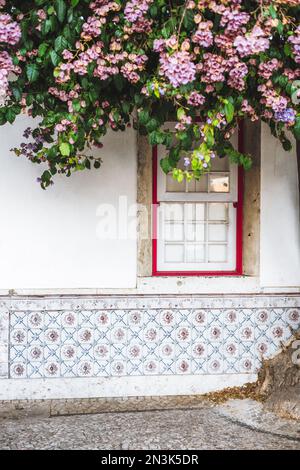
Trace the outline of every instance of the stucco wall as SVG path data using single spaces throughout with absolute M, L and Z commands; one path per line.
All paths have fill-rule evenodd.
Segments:
M 135 219 L 136 189 L 136 136 L 134 130 L 128 130 L 124 133 L 111 133 L 104 139 L 104 147 L 101 151 L 103 162 L 102 169 L 76 173 L 70 178 L 56 177 L 54 186 L 43 192 L 36 180 L 41 173 L 42 168 L 12 154 L 9 150 L 22 141 L 22 130 L 32 123 L 27 117 L 20 117 L 13 126 L 0 127 L 1 157 L 0 188 L 0 289 L 87 288 L 116 287 L 128 288 L 136 286 L 136 240 L 123 232 L 122 239 L 103 240 L 99 230 L 99 225 L 105 216 L 105 208 L 102 204 L 112 204 L 115 209 L 119 207 L 119 197 L 127 196 L 126 202 L 130 215 L 128 219 L 128 230 Z M 126 210 L 124 205 L 116 215 L 118 224 L 120 215 L 126 216 Z
M 298 180 L 297 174 L 295 140 L 293 140 L 294 147 L 292 152 L 285 152 L 279 141 L 272 137 L 267 126 L 262 125 L 262 143 L 261 156 L 262 160 L 261 175 L 261 245 L 260 282 L 263 287 L 273 287 L 284 288 L 296 286 L 300 287 L 300 238 L 299 215 Z
M 151 201 L 151 153 L 143 138 L 139 140 L 139 171 L 137 165 L 136 133 L 131 130 L 121 133 L 111 133 L 106 137 L 103 152 L 103 165 L 101 170 L 75 174 L 70 178 L 56 177 L 55 185 L 43 192 L 35 181 L 40 174 L 41 168 L 11 154 L 8 150 L 22 141 L 22 129 L 29 124 L 27 118 L 21 116 L 15 125 L 0 128 L 1 153 L 0 198 L 0 294 L 7 295 L 10 289 L 19 294 L 64 293 L 111 294 L 116 290 L 133 293 L 219 293 L 279 291 L 300 291 L 300 235 L 298 211 L 297 177 L 295 152 L 285 153 L 264 125 L 262 129 L 262 142 L 259 146 L 259 125 L 257 129 L 257 147 L 261 146 L 261 181 L 259 168 L 256 164 L 245 177 L 244 264 L 246 277 L 232 278 L 151 278 L 151 242 L 145 238 L 140 242 L 137 253 L 137 242 L 133 235 L 135 231 L 136 200 L 149 208 Z M 105 211 L 105 204 L 116 211 L 116 227 L 122 229 L 120 239 L 103 240 L 98 231 Z M 146 226 L 143 235 L 151 230 L 149 216 L 142 212 L 140 222 Z M 248 140 L 251 149 L 253 142 L 250 135 Z M 123 196 L 127 197 L 120 204 L 118 199 Z M 139 268 L 139 278 L 137 279 L 137 263 Z M 137 172 L 140 182 L 137 188 Z M 124 219 L 128 226 L 124 230 Z M 259 234 L 259 218 L 261 223 Z

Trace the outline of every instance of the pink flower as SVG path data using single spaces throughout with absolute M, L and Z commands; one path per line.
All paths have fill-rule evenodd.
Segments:
M 160 57 L 160 75 L 165 76 L 173 86 L 175 88 L 186 84 L 194 81 L 196 77 L 196 65 L 192 62 L 190 54 L 186 51 L 180 51 L 170 55 L 166 53 L 162 53 Z

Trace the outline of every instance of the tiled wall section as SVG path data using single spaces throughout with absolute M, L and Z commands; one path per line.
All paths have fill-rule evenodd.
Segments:
M 8 355 L 9 333 L 9 312 L 5 304 L 0 304 L 0 379 L 8 377 Z
M 300 328 L 300 296 L 205 297 L 130 297 L 126 296 L 85 299 L 69 299 L 13 300 L 0 303 L 0 377 L 17 378 L 96 377 L 180 374 L 212 374 L 253 373 L 258 369 L 262 357 L 270 357 L 278 351 L 281 343 L 289 339 L 293 330 Z

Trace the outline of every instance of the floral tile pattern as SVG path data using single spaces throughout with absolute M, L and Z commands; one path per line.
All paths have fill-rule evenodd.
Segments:
M 0 378 L 7 378 L 8 374 L 8 347 L 9 340 L 8 342 L 9 328 L 9 312 L 5 305 L 0 304 Z
M 96 299 L 52 299 L 11 301 L 9 307 L 9 378 L 97 377 L 154 375 L 225 374 L 255 373 L 259 367 L 262 359 L 272 356 L 300 325 L 300 297 L 265 297 L 255 296 L 239 298 L 235 297 L 201 297 L 176 297 L 123 297 Z

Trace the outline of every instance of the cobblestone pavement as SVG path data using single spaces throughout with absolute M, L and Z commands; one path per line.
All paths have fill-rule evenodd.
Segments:
M 297 438 L 297 424 L 291 422 L 293 434 L 284 435 L 270 431 L 260 431 L 246 423 L 234 421 L 233 417 L 224 413 L 221 408 L 205 405 L 198 409 L 155 411 L 115 413 L 106 413 L 95 415 L 63 416 L 50 418 L 36 417 L 13 419 L 4 419 L 0 421 L 0 449 L 82 449 L 115 450 L 142 450 L 233 449 L 300 449 L 300 431 Z M 274 424 L 274 430 L 282 428 L 280 419 L 276 417 L 279 427 Z

